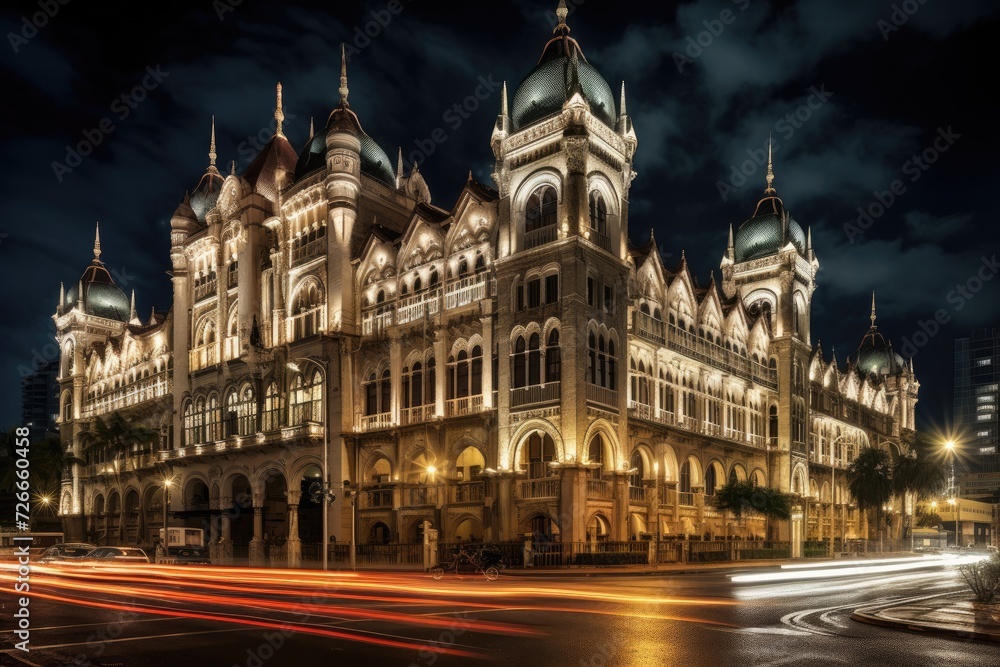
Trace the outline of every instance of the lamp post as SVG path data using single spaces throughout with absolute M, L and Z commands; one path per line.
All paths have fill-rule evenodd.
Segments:
M 952 506 L 952 510 L 955 515 L 956 531 L 955 529 L 956 539 L 956 546 L 962 546 L 962 540 L 961 529 L 962 531 L 960 511 L 961 511 L 960 499 L 953 497 L 948 499 L 948 503 Z
M 948 454 L 950 465 L 949 483 L 948 494 L 951 498 L 955 496 L 955 449 L 956 443 L 952 440 L 948 440 L 943 444 Z
M 324 571 L 328 570 L 329 512 L 329 505 L 336 497 L 331 490 L 329 468 L 329 421 L 327 413 L 328 394 L 327 371 L 326 367 L 313 359 L 305 357 L 300 357 L 288 362 L 286 367 L 293 372 L 300 372 L 299 362 L 314 365 L 320 372 L 322 376 L 323 400 L 321 411 L 323 418 L 323 442 L 322 485 L 319 493 L 321 505 L 322 527 L 321 554 L 321 566 Z
M 168 476 L 163 479 L 163 500 L 162 505 L 163 525 L 161 541 L 162 555 L 165 560 L 168 556 L 168 518 L 169 496 L 169 490 L 172 484 L 171 480 Z

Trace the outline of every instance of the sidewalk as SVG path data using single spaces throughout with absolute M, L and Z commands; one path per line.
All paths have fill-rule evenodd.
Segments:
M 760 560 L 726 561 L 703 563 L 667 563 L 658 565 L 617 567 L 611 566 L 570 566 L 555 568 L 510 568 L 503 570 L 502 575 L 512 577 L 553 576 L 577 577 L 582 576 L 620 576 L 697 574 L 717 570 L 728 570 L 754 568 L 774 567 L 799 561 L 791 559 L 781 559 L 779 560 Z M 818 562 L 824 562 L 828 559 L 814 559 Z
M 970 600 L 971 594 L 964 591 L 949 596 L 933 598 L 901 606 L 881 608 L 873 611 L 859 610 L 850 616 L 854 620 L 875 625 L 962 639 L 973 639 L 1000 642 L 1000 604 L 980 605 Z

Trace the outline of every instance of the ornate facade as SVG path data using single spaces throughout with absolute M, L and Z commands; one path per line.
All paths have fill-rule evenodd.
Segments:
M 495 190 L 468 177 L 458 200 L 447 208 L 436 204 L 416 164 L 407 174 L 400 155 L 395 171 L 348 101 L 347 65 L 342 65 L 339 103 L 298 152 L 283 134 L 280 84 L 274 136 L 244 173 L 218 171 L 213 127 L 209 169 L 171 217 L 173 310 L 141 322 L 100 261 L 100 250 L 77 287 L 61 297 L 56 319 L 63 356 L 61 372 L 62 437 L 72 460 L 63 484 L 62 512 L 71 535 L 107 541 L 149 542 L 163 519 L 163 490 L 169 490 L 170 522 L 210 528 L 213 542 L 260 563 L 264 541 L 282 540 L 290 565 L 315 556 L 323 540 L 316 489 L 326 467 L 335 494 L 328 538 L 373 543 L 418 541 L 424 520 L 440 530 L 444 541 L 507 541 L 528 534 L 564 542 L 631 539 L 654 535 L 765 535 L 763 521 L 737 523 L 715 511 L 708 498 L 730 479 L 748 479 L 798 495 L 801 512 L 771 530 L 782 539 L 857 537 L 864 527 L 846 495 L 843 470 L 863 446 L 896 446 L 912 424 L 919 383 L 874 325 L 846 366 L 828 359 L 812 340 L 810 310 L 819 264 L 810 236 L 785 210 L 768 167 L 767 188 L 752 217 L 730 233 L 719 281 L 700 285 L 685 262 L 666 267 L 653 236 L 641 247 L 629 244 L 629 192 L 638 140 L 626 108 L 624 83 L 618 100 L 570 34 L 561 2 L 560 21 L 537 63 L 509 101 L 505 84 L 492 138 Z M 117 413 L 156 429 L 161 439 L 149 449 L 134 445 L 124 458 L 87 444 L 96 417 Z

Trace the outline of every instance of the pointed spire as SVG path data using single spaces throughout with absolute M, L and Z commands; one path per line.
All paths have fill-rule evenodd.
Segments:
M 734 248 L 734 238 L 733 225 L 734 224 L 730 223 L 729 227 L 727 247 L 730 250 Z
M 82 278 L 78 282 L 78 288 L 77 307 L 83 310 L 84 292 L 84 286 Z
M 766 180 L 767 186 L 765 192 L 767 194 L 775 194 L 775 190 L 773 187 L 774 175 L 773 171 L 772 152 L 772 136 L 769 131 L 768 154 L 768 158 Z
M 209 155 L 209 167 L 216 167 L 217 152 L 216 154 L 216 137 L 214 116 L 213 114 L 211 122 L 211 137 Z
M 341 68 L 339 94 L 340 94 L 340 102 L 341 106 L 346 108 L 349 107 L 348 98 L 349 91 L 348 86 L 347 72 L 346 49 L 344 43 L 341 43 Z
M 64 283 L 60 281 L 60 287 L 59 300 L 58 307 L 61 308 L 65 303 L 65 292 Z
M 151 307 L 151 311 L 150 315 L 149 322 L 150 325 L 155 324 L 155 307 Z
M 561 30 L 568 32 L 569 28 L 566 23 L 566 19 L 568 15 L 568 8 L 565 0 L 559 0 L 556 12 L 558 23 L 553 32 L 557 32 Z
M 508 105 L 508 94 L 507 90 L 506 81 L 503 81 L 502 85 L 501 98 L 501 106 L 500 115 L 504 117 L 509 116 Z
M 396 187 L 401 189 L 403 180 L 403 159 L 401 147 L 399 147 L 398 150 L 397 164 L 396 175 Z
M 314 137 L 314 118 L 310 117 L 309 135 L 309 139 L 312 140 Z
M 806 246 L 807 250 L 811 249 L 812 247 L 812 240 L 811 225 L 807 227 L 807 244 Z
M 871 327 L 874 331 L 875 328 L 876 314 L 875 291 L 873 290 L 872 294 L 871 313 L 870 317 L 871 323 Z
M 236 167 L 235 160 L 232 160 L 231 163 L 230 175 L 235 176 L 236 174 Z
M 99 226 L 99 224 L 97 221 L 95 229 L 95 239 L 93 252 L 95 261 L 100 261 L 101 249 Z
M 627 115 L 626 106 L 626 102 L 625 83 L 623 80 L 621 85 L 620 106 L 620 116 L 624 117 Z
M 130 323 L 134 324 L 138 324 L 140 323 L 137 316 L 136 308 L 135 293 L 134 288 L 131 292 L 130 315 Z
M 275 136 L 284 137 L 283 130 L 283 122 L 285 117 L 283 112 L 282 103 L 282 85 L 279 81 L 276 86 L 276 108 L 274 113 L 274 117 L 276 122 Z
M 471 169 L 470 169 L 468 173 L 467 182 L 471 182 L 474 180 L 473 177 L 473 173 Z

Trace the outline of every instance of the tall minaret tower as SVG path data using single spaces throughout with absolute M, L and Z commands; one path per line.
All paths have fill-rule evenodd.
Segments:
M 809 417 L 807 370 L 811 351 L 810 328 L 811 301 L 819 264 L 812 246 L 811 232 L 805 232 L 789 213 L 776 192 L 771 148 L 769 140 L 766 186 L 753 214 L 734 231 L 730 227 L 728 244 L 722 260 L 723 290 L 727 296 L 739 295 L 753 316 L 765 318 L 772 335 L 771 363 L 775 366 L 773 374 L 777 392 L 767 408 L 772 415 L 776 411 L 778 453 L 770 456 L 769 482 L 783 491 L 804 491 L 791 488 L 796 466 L 801 469 L 799 479 L 805 479 Z
M 553 323 L 542 311 L 558 313 L 558 343 L 561 366 L 560 389 L 549 424 L 558 423 L 557 454 L 561 464 L 562 541 L 586 540 L 586 480 L 596 475 L 612 484 L 617 509 L 628 502 L 626 480 L 621 464 L 627 460 L 625 421 L 612 416 L 626 414 L 627 248 L 628 194 L 637 139 L 624 103 L 624 86 L 619 109 L 614 94 L 602 76 L 587 60 L 567 24 L 568 8 L 561 0 L 556 13 L 558 21 L 535 66 L 509 98 L 506 85 L 502 88 L 500 108 L 491 138 L 495 159 L 494 178 L 499 190 L 499 232 L 496 267 L 499 309 L 496 338 L 501 360 L 518 344 L 516 332 L 539 326 L 542 339 L 550 335 Z M 504 475 L 522 466 L 528 431 L 534 428 L 520 405 L 512 405 L 512 391 L 535 381 L 547 386 L 543 373 L 533 381 L 530 373 L 523 378 L 502 364 L 498 380 L 498 470 Z M 558 289 L 554 294 L 540 288 L 538 268 L 558 274 Z M 504 521 L 498 539 L 512 539 L 517 528 Z M 626 539 L 625 522 L 613 523 L 614 539 Z M 593 363 L 589 362 L 591 336 L 595 346 Z

